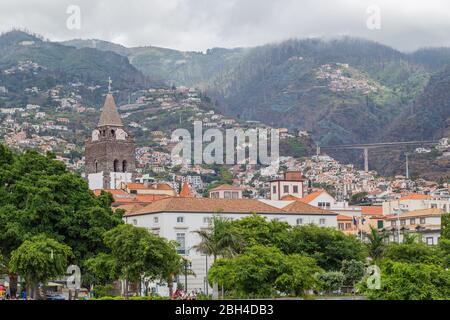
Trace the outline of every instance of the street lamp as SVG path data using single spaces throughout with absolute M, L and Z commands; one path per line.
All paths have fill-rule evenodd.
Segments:
M 189 258 L 185 257 L 183 257 L 184 263 L 184 267 L 185 285 L 185 289 L 184 287 L 186 294 L 187 292 L 187 279 L 188 269 L 191 269 L 192 267 L 192 263 Z

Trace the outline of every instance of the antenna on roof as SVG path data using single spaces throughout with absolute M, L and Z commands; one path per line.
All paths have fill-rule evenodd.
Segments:
M 110 77 L 108 77 L 108 93 L 111 93 L 111 87 L 112 81 Z

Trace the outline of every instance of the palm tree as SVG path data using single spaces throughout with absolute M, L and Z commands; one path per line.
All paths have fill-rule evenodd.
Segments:
M 371 226 L 370 228 L 370 232 L 367 236 L 368 242 L 367 244 L 369 256 L 375 261 L 378 261 L 382 256 L 384 251 L 385 245 L 385 240 L 388 236 L 384 230 L 380 232 L 375 228 Z
M 213 256 L 213 262 L 215 262 L 218 257 L 225 257 L 234 255 L 238 251 L 241 246 L 242 242 L 239 236 L 230 229 L 231 223 L 228 219 L 214 214 L 212 221 L 211 229 L 193 231 L 200 236 L 201 240 L 199 244 L 192 247 L 208 256 Z M 213 298 L 218 298 L 218 284 L 214 279 L 213 286 Z

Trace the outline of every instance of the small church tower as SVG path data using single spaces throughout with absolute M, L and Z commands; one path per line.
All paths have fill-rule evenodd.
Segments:
M 107 94 L 98 125 L 93 131 L 91 137 L 86 140 L 85 149 L 85 170 L 90 189 L 119 189 L 123 183 L 133 182 L 136 168 L 135 161 L 135 147 L 134 140 L 124 129 L 123 123 L 116 106 L 111 90 Z

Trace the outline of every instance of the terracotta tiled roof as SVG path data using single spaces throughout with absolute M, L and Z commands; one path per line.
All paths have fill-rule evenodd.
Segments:
M 121 118 L 117 110 L 117 108 L 112 94 L 108 93 L 105 100 L 101 115 L 99 121 L 98 126 L 107 126 L 105 125 L 117 126 L 122 127 L 123 125 Z
M 183 184 L 182 188 L 179 195 L 181 197 L 191 197 L 190 188 L 188 183 L 186 179 Z
M 224 184 L 222 185 L 221 185 L 210 190 L 211 193 L 211 191 L 228 190 L 242 190 L 244 189 L 238 186 L 235 186 Z
M 301 202 L 308 203 L 312 201 L 319 196 L 324 192 L 325 192 L 324 190 L 320 190 L 311 193 L 305 196 L 304 197 L 299 199 Z
M 361 213 L 365 215 L 382 215 L 382 206 L 361 206 Z
M 136 214 L 141 214 L 161 212 L 216 212 L 239 213 L 248 213 L 252 212 L 261 213 L 281 213 L 284 211 L 276 208 L 253 199 L 222 199 L 200 198 L 167 198 L 155 202 L 147 206 L 135 213 Z
M 301 201 L 296 201 L 292 203 L 283 208 L 284 211 L 294 213 L 298 213 L 317 214 L 337 214 L 331 211 L 324 210 L 308 204 Z
M 352 217 L 347 216 L 343 215 L 337 215 L 337 221 L 352 221 Z
M 173 190 L 173 188 L 169 185 L 166 183 L 160 183 L 151 185 L 147 185 L 142 183 L 129 183 L 128 182 L 127 187 L 129 190 L 146 190 L 150 189 L 159 190 Z
M 161 200 L 162 199 L 170 197 L 166 195 L 150 194 L 138 194 L 136 195 L 136 199 L 135 201 L 139 203 L 151 203 L 155 201 Z
M 134 212 L 142 208 L 144 206 L 140 204 L 124 204 L 126 205 L 121 205 L 114 208 L 114 210 L 121 209 L 125 211 L 125 213 L 129 213 Z
M 404 218 L 425 217 L 436 216 L 440 216 L 445 212 L 441 209 L 434 208 L 430 208 L 428 209 L 424 209 L 411 211 L 403 214 L 400 214 L 399 216 L 400 219 Z M 392 215 L 387 218 L 387 220 L 396 220 L 398 217 L 397 215 Z
M 415 193 L 404 196 L 400 198 L 400 201 L 405 200 L 425 200 L 432 199 L 432 197 L 428 195 L 418 194 L 413 194 Z
M 301 198 L 293 196 L 294 195 L 286 195 L 282 197 L 281 200 L 284 201 L 301 201 Z
M 163 212 L 181 212 L 204 213 L 224 212 L 225 213 L 250 213 L 287 214 L 322 214 L 333 215 L 335 213 L 317 208 L 300 202 L 298 202 L 298 206 L 289 205 L 282 209 L 277 208 L 254 199 L 223 199 L 201 198 L 188 198 L 172 197 L 156 201 L 129 215 L 139 215 Z
M 127 186 L 128 189 L 132 190 L 149 189 L 150 187 L 142 183 L 128 183 Z

